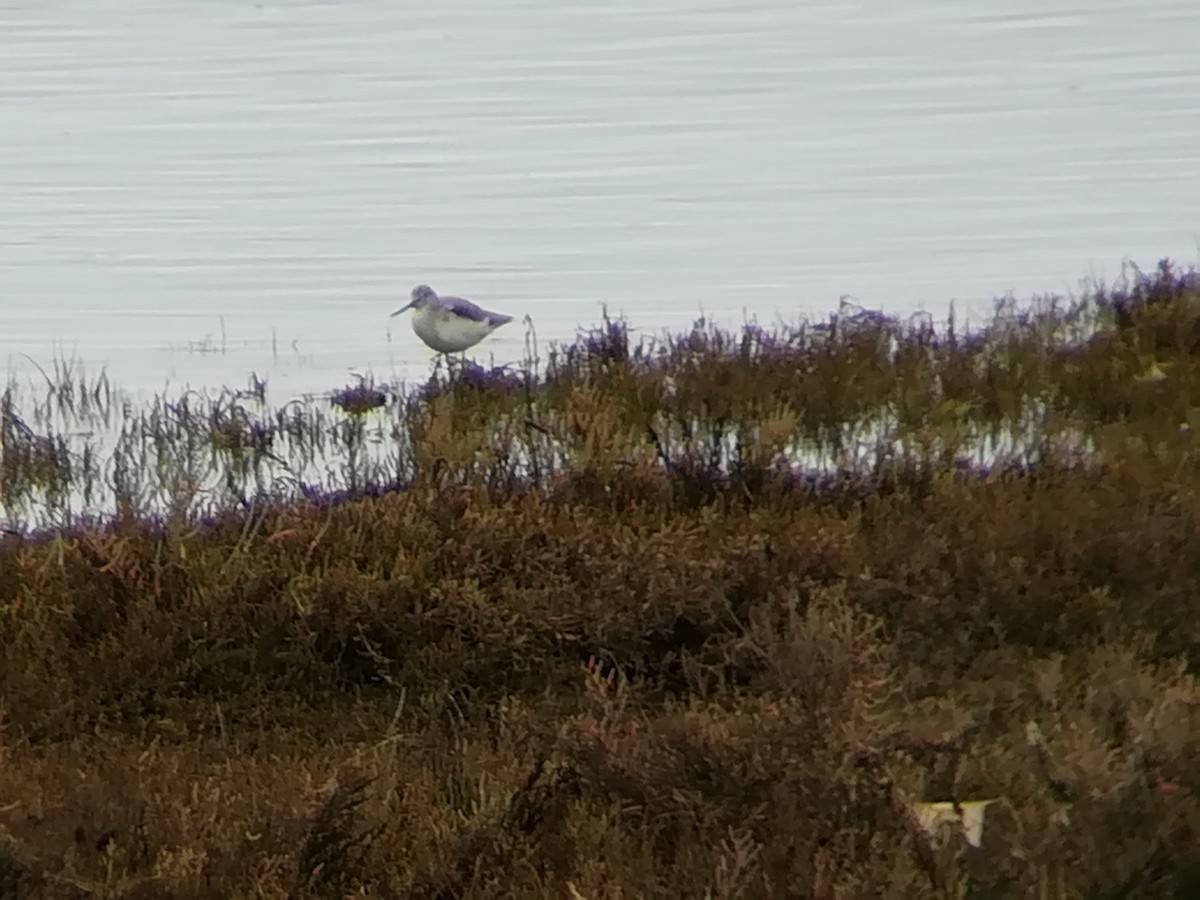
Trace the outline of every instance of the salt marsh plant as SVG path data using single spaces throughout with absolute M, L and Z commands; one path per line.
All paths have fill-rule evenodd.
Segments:
M 700 321 L 687 333 L 635 342 L 625 322 L 609 320 L 571 344 L 551 347 L 543 367 L 531 355 L 521 370 L 485 370 L 471 363 L 436 369 L 423 386 L 364 381 L 275 408 L 268 406 L 265 385 L 253 377 L 247 389 L 159 398 L 137 406 L 100 377 L 58 360 L 40 388 L 10 384 L 3 397 L 5 503 L 9 520 L 69 522 L 95 508 L 199 516 L 227 504 L 335 492 L 373 491 L 410 484 L 419 474 L 544 488 L 569 472 L 600 474 L 616 466 L 667 471 L 688 490 L 704 492 L 815 478 L 916 477 L 937 470 L 1027 469 L 1057 457 L 1096 461 L 1124 427 L 1161 439 L 1200 418 L 1188 388 L 1193 367 L 1188 339 L 1165 339 L 1195 329 L 1195 277 L 1164 262 L 1153 275 L 1069 301 L 1051 297 L 1026 308 L 1001 300 L 988 327 L 964 331 L 954 319 L 939 328 L 926 316 L 903 321 L 844 304 L 827 322 L 729 332 Z
M 253 377 L 248 389 L 157 398 L 137 406 L 106 382 L 60 360 L 38 391 L 10 384 L 3 397 L 5 503 L 9 519 L 66 523 L 93 509 L 197 515 L 256 497 L 283 500 L 317 492 L 378 490 L 412 483 L 419 473 L 544 487 L 571 471 L 605 472 L 615 466 L 662 469 L 700 492 L 817 477 L 907 477 L 942 469 L 1028 468 L 1062 454 L 1095 460 L 1099 441 L 1112 439 L 1114 427 L 1173 429 L 1198 417 L 1187 389 L 1193 365 L 1187 346 L 1163 344 L 1163 323 L 1187 333 L 1196 314 L 1187 301 L 1164 305 L 1162 297 L 1194 297 L 1195 279 L 1164 264 L 1153 278 L 1139 274 L 1132 287 L 1102 290 L 1070 302 L 1052 298 L 1027 309 L 1001 301 L 989 326 L 964 333 L 953 319 L 940 329 L 923 316 L 904 321 L 848 306 L 824 323 L 725 331 L 700 321 L 685 334 L 634 342 L 626 322 L 609 320 L 569 345 L 551 347 L 544 367 L 487 371 L 471 363 L 435 371 L 423 386 L 363 382 L 272 409 L 264 385 Z
M 1195 897 L 1200 836 L 1200 644 L 1194 586 L 1200 581 L 1200 422 L 1193 334 L 1200 304 L 1195 277 L 1168 266 L 1072 301 L 1001 302 L 985 327 L 892 318 L 846 306 L 824 323 L 730 331 L 705 323 L 659 340 L 636 340 L 626 322 L 611 320 L 513 371 L 440 366 L 423 385 L 359 382 L 275 408 L 264 386 L 162 398 L 141 407 L 100 379 L 63 364 L 36 387 L 11 385 L 3 400 L 5 537 L 0 538 L 0 894 L 20 896 L 803 897 Z M 965 816 L 987 800 L 987 828 L 932 828 L 930 811 Z

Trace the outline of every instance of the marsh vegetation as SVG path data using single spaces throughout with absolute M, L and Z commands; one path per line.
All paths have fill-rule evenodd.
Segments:
M 359 383 L 274 409 L 262 384 L 135 405 L 103 377 L 62 362 L 36 386 L 11 384 L 0 400 L 0 481 L 7 532 L 0 544 L 0 897 L 153 897 L 1187 897 L 1200 890 L 1200 606 L 1200 275 L 1168 264 L 1080 298 L 998 302 L 993 321 L 974 330 L 844 308 L 824 323 L 729 332 L 703 324 L 660 341 L 635 341 L 624 321 L 611 321 L 510 371 L 451 365 L 417 386 Z M 936 846 L 914 821 L 913 802 L 994 798 L 979 848 L 951 835 Z

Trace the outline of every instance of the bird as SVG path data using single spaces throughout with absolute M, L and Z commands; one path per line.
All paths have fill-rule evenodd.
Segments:
M 431 349 L 446 354 L 462 352 L 478 343 L 498 328 L 512 321 L 510 316 L 485 310 L 469 300 L 452 296 L 440 296 L 428 284 L 420 284 L 412 289 L 410 302 L 390 315 L 394 317 L 413 308 L 412 325 L 414 333 Z

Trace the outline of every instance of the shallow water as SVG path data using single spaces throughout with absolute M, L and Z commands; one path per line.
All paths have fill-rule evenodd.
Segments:
M 270 377 L 274 397 L 344 385 L 350 370 L 421 376 L 431 357 L 402 320 L 386 318 L 418 280 L 535 322 L 540 340 L 567 339 L 598 319 L 603 302 L 645 331 L 685 327 L 702 310 L 723 323 L 833 311 L 842 293 L 889 312 L 944 311 L 951 298 L 979 314 L 994 294 L 1074 291 L 1087 273 L 1116 278 L 1124 258 L 1149 268 L 1162 254 L 1196 262 L 1200 174 L 1200 57 L 1188 35 L 1200 34 L 1200 6 L 1191 0 L 1015 0 L 712 4 L 674 2 L 586 5 L 468 0 L 421 10 L 392 1 L 239 3 L 227 0 L 0 0 L 0 357 L 15 370 L 63 353 L 109 369 L 115 382 L 145 391 L 171 384 L 243 384 L 251 370 Z M 503 363 L 520 357 L 525 334 L 518 320 L 477 349 Z

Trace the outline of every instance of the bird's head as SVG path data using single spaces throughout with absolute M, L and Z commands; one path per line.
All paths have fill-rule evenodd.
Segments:
M 409 303 L 391 314 L 394 317 L 410 309 L 421 309 L 437 299 L 437 294 L 429 285 L 423 284 L 418 284 L 411 292 L 411 298 Z

